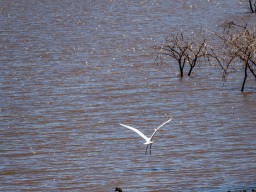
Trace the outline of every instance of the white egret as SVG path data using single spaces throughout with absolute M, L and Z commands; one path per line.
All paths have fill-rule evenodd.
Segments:
M 151 153 L 151 147 L 153 142 L 152 138 L 153 140 L 153 137 L 158 130 L 164 125 L 172 120 L 172 118 L 169 119 L 169 120 L 165 122 L 155 129 L 154 130 L 153 134 L 149 137 L 145 136 L 142 132 L 137 129 L 130 126 L 126 125 L 120 123 L 120 125 L 121 125 L 127 128 L 132 130 L 138 134 L 143 138 L 147 141 L 144 144 L 148 145 L 146 146 L 146 148 L 145 155 L 147 152 L 148 146 L 149 144 L 150 146 L 150 155 Z

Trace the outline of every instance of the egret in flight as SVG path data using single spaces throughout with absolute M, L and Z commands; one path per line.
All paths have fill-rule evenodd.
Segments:
M 165 122 L 155 129 L 154 130 L 153 134 L 149 137 L 145 136 L 142 132 L 137 129 L 130 126 L 126 125 L 120 123 L 120 125 L 121 125 L 131 130 L 132 130 L 138 134 L 144 139 L 147 141 L 143 144 L 146 144 L 147 145 L 146 148 L 145 154 L 147 154 L 148 144 L 150 147 L 150 155 L 151 153 L 151 147 L 153 142 L 152 138 L 153 140 L 153 137 L 158 130 L 164 125 L 172 120 L 172 118 L 169 119 L 169 120 Z

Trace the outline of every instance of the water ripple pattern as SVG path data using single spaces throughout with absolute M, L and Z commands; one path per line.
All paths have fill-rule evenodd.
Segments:
M 176 74 L 178 69 L 167 66 L 156 67 L 151 46 L 160 43 L 172 32 L 182 31 L 191 38 L 202 26 L 212 29 L 227 19 L 245 16 L 250 17 L 245 0 L 230 1 L 226 0 L 192 0 L 176 1 L 152 0 L 124 1 L 106 0 L 102 1 L 78 0 L 74 1 L 62 0 L 51 1 L 17 0 L 10 1 L 4 0 L 0 2 L 0 128 L 0 191 L 113 191 L 117 187 L 122 187 L 125 192 L 134 191 L 146 192 L 161 191 L 221 191 L 255 187 L 256 179 L 256 134 L 255 129 L 256 99 L 255 82 L 252 77 L 248 77 L 247 92 L 243 94 L 239 93 L 242 77 L 238 74 L 231 75 L 223 86 L 217 66 L 198 67 L 191 77 L 186 77 L 181 80 Z M 131 131 L 120 126 L 119 123 L 130 124 L 149 136 L 153 129 L 170 117 L 174 117 L 172 121 L 164 126 L 155 137 L 154 149 L 151 155 L 145 155 L 143 141 Z

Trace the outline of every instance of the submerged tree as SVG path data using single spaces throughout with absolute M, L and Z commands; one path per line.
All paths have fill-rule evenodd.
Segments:
M 184 40 L 183 35 L 182 33 L 178 33 L 175 35 L 173 34 L 166 38 L 164 44 L 158 46 L 154 46 L 154 49 L 157 50 L 156 56 L 157 54 L 156 61 L 158 63 L 163 63 L 165 58 L 168 57 L 170 57 L 174 59 L 178 62 L 180 72 L 180 76 L 183 77 L 183 71 L 186 61 L 186 51 L 187 51 L 189 47 L 189 43 L 185 41 Z
M 188 74 L 188 76 L 190 76 L 193 69 L 199 61 L 200 59 L 201 58 L 206 56 L 206 46 L 205 39 L 201 40 L 203 41 L 199 43 L 196 41 L 190 41 L 185 39 L 183 35 L 183 33 L 176 33 L 178 34 L 173 34 L 166 38 L 164 44 L 156 46 L 154 46 L 154 48 L 157 52 L 156 53 L 156 63 L 163 63 L 165 59 L 169 57 L 177 61 L 179 67 L 180 75 L 182 78 L 184 75 L 184 68 L 186 63 L 188 63 L 190 67 Z
M 196 43 L 194 42 L 191 43 L 189 48 L 187 52 L 186 53 L 186 57 L 188 62 L 190 66 L 190 69 L 188 73 L 188 76 L 190 76 L 193 69 L 196 65 L 200 58 L 205 58 L 206 54 L 207 54 L 206 47 L 206 42 L 204 41 L 206 41 L 204 38 L 203 42 Z
M 256 2 L 255 0 L 253 4 L 252 0 L 249 0 L 250 9 L 252 13 L 256 13 Z
M 220 39 L 222 40 L 221 47 L 214 48 L 210 48 L 208 55 L 210 58 L 214 58 L 220 65 L 223 71 L 223 78 L 225 79 L 227 75 L 231 71 L 235 72 L 243 70 L 244 72 L 244 77 L 241 90 L 243 93 L 245 84 L 248 74 L 248 69 L 256 79 L 256 29 L 249 28 L 247 24 L 243 25 L 240 25 L 233 22 L 225 22 L 223 26 L 223 30 L 221 33 L 211 32 Z

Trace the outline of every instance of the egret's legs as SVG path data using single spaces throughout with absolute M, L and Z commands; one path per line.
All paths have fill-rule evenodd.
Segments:
M 152 143 L 148 144 L 147 144 L 145 154 L 147 154 L 148 145 L 149 145 L 150 149 L 149 148 L 150 152 L 151 155 L 151 149 Z
M 145 154 L 147 154 L 148 145 L 147 144 Z

